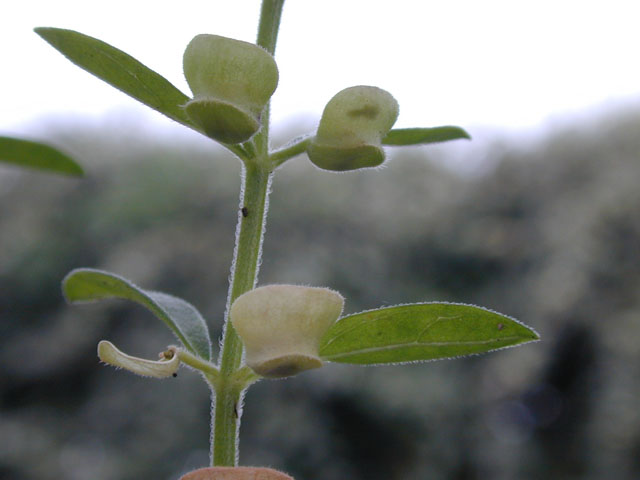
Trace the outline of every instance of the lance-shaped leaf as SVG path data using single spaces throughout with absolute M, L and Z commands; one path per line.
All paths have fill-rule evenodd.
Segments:
M 190 99 L 166 79 L 126 53 L 99 40 L 75 31 L 48 27 L 39 27 L 34 31 L 72 62 L 83 69 L 137 100 L 176 121 L 197 130 L 184 111 L 182 106 Z
M 394 129 L 389 132 L 382 140 L 382 145 L 400 146 L 426 144 L 442 142 L 459 139 L 471 139 L 470 135 L 462 128 L 454 126 L 440 126 L 442 127 L 424 128 L 416 128 Z
M 535 331 L 511 318 L 483 308 L 462 304 L 440 303 L 424 303 L 397 306 L 362 312 L 344 317 L 334 324 L 325 335 L 320 345 L 320 356 L 327 361 L 357 364 L 373 364 L 400 363 L 441 359 L 481 353 L 540 339 Z
M 86 302 L 109 298 L 122 298 L 136 302 L 146 307 L 168 326 L 189 351 L 206 360 L 211 360 L 211 347 L 208 329 L 203 318 L 193 306 L 181 299 L 163 293 L 143 290 L 129 281 L 112 273 L 91 269 L 77 269 L 69 273 L 63 281 L 63 292 L 67 300 L 71 303 Z
M 122 368 L 138 375 L 157 378 L 166 378 L 174 375 L 177 371 L 180 365 L 179 355 L 173 354 L 172 358 L 156 361 L 144 359 L 126 354 L 118 349 L 109 341 L 101 340 L 98 345 L 98 356 L 102 362 L 117 368 Z
M 41 143 L 27 140 L 8 137 L 0 137 L 0 161 L 5 162 L 24 167 L 48 171 L 61 174 L 73 176 L 83 176 L 83 170 L 76 162 L 66 155 L 52 147 Z

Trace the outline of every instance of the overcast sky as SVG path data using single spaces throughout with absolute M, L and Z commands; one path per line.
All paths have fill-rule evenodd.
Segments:
M 360 84 L 376 85 L 390 91 L 400 103 L 398 127 L 451 124 L 527 129 L 542 125 L 550 119 L 613 103 L 640 105 L 640 27 L 640 2 L 636 0 L 549 0 L 527 1 L 501 0 L 422 1 L 322 0 L 286 0 L 276 57 L 280 71 L 280 85 L 274 97 L 273 120 L 280 123 L 304 113 L 319 116 L 327 100 L 344 87 Z M 129 53 L 189 94 L 182 72 L 182 53 L 189 40 L 198 33 L 214 33 L 254 42 L 260 2 L 256 0 L 182 0 L 173 2 L 134 0 L 88 1 L 64 0 L 23 0 L 4 3 L 0 34 L 0 85 L 0 134 L 22 134 L 43 117 L 68 114 L 95 119 L 124 110 L 160 126 L 171 123 L 71 64 L 32 32 L 34 26 L 53 26 L 77 30 L 105 41 Z

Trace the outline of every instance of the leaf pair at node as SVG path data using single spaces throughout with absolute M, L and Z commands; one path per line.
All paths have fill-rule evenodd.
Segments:
M 537 333 L 514 319 L 486 309 L 469 305 L 446 303 L 421 303 L 395 306 L 367 311 L 341 317 L 344 299 L 339 293 L 326 288 L 286 285 L 269 285 L 249 291 L 236 299 L 230 310 L 230 319 L 245 347 L 247 365 L 261 376 L 271 378 L 287 377 L 309 369 L 321 367 L 324 361 L 364 365 L 403 363 L 441 359 L 481 353 L 538 340 Z M 129 299 L 144 306 L 169 327 L 187 351 L 210 365 L 212 358 L 210 337 L 205 321 L 193 306 L 181 299 L 162 293 L 144 290 L 123 278 L 107 272 L 90 269 L 79 269 L 71 272 L 63 281 L 63 291 L 68 302 L 79 303 L 110 298 Z M 140 375 L 162 378 L 174 374 L 180 364 L 175 354 L 166 355 L 159 361 L 144 360 L 124 354 L 107 341 L 99 344 L 99 356 L 104 362 Z
M 45 27 L 35 29 L 36 33 L 77 65 L 137 100 L 178 122 L 229 146 L 249 141 L 262 127 L 262 114 L 278 84 L 278 70 L 274 58 L 262 48 L 254 44 L 215 35 L 198 35 L 190 43 L 184 53 L 183 62 L 185 76 L 194 96 L 190 98 L 163 77 L 124 52 L 92 37 L 70 30 Z M 305 148 L 311 161 L 320 168 L 337 171 L 354 170 L 381 165 L 385 158 L 384 145 L 393 146 L 426 144 L 470 137 L 463 129 L 453 126 L 427 128 L 391 129 L 398 115 L 398 104 L 389 93 L 376 87 L 357 86 L 345 89 L 333 97 L 326 106 L 317 133 Z

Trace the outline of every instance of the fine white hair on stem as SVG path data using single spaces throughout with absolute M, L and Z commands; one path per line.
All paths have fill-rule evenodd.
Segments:
M 220 351 L 222 351 L 222 341 L 226 336 L 226 332 L 233 291 L 232 287 L 235 277 L 236 268 L 239 245 L 239 239 L 241 231 L 243 218 L 242 208 L 246 206 L 245 201 L 246 168 L 243 163 L 241 173 L 241 186 L 239 198 L 239 205 L 235 235 L 233 257 L 230 269 L 229 280 L 229 287 L 226 302 L 222 335 L 220 338 Z M 255 287 L 258 281 L 258 275 L 262 260 L 262 252 L 265 234 L 266 234 L 266 220 L 269 207 L 269 198 L 272 188 L 273 173 L 270 173 L 267 182 L 262 219 L 261 224 L 260 241 L 258 247 L 257 257 L 254 280 L 251 288 Z
M 210 450 L 210 465 L 213 465 L 214 461 L 213 448 L 215 436 L 215 426 L 216 398 L 216 394 L 215 389 L 208 381 L 207 383 L 210 388 L 211 393 L 210 422 Z

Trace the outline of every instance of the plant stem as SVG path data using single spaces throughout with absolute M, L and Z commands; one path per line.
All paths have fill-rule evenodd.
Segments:
M 258 34 L 257 39 L 257 44 L 264 48 L 274 56 L 276 46 L 284 0 L 263 0 L 262 4 Z
M 212 462 L 214 466 L 234 466 L 237 461 L 237 440 L 241 391 L 229 379 L 240 365 L 242 358 L 242 344 L 228 318 L 229 309 L 234 300 L 243 293 L 250 290 L 255 286 L 261 253 L 265 214 L 267 209 L 267 199 L 271 175 L 269 171 L 257 161 L 245 162 L 241 200 L 241 207 L 246 213 L 239 214 L 239 220 L 229 296 L 220 358 L 220 377 L 215 389 L 213 430 L 212 435 Z
M 219 362 L 220 374 L 214 385 L 213 424 L 211 443 L 211 462 L 213 466 L 236 466 L 238 459 L 238 438 L 242 396 L 248 382 L 239 382 L 234 377 L 234 373 L 239 369 L 242 359 L 242 344 L 229 319 L 229 310 L 236 297 L 254 288 L 260 263 L 265 221 L 268 208 L 268 197 L 272 171 L 269 159 L 269 105 L 267 105 L 262 116 L 263 127 L 256 135 L 254 142 L 256 147 L 255 155 L 244 159 L 243 184 L 240 203 L 241 213 L 238 214 L 238 224 L 223 334 L 222 345 Z M 274 54 L 284 0 L 263 0 L 260 19 L 257 44 Z
M 271 55 L 275 55 L 275 51 L 284 0 L 263 0 L 261 9 L 259 26 L 257 38 L 257 44 L 267 50 Z M 267 104 L 262 117 L 263 128 L 255 135 L 255 142 L 259 151 L 265 156 L 268 154 L 270 109 L 270 105 Z

